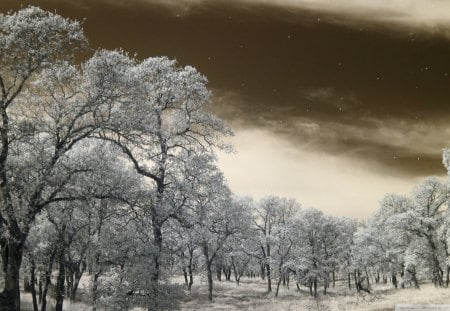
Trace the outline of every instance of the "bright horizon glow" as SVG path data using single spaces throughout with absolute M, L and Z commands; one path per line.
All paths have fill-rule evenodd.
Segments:
M 270 194 L 296 199 L 303 207 L 314 207 L 326 213 L 338 216 L 345 216 L 363 219 L 372 214 L 378 207 L 378 202 L 388 193 L 410 194 L 416 184 L 424 178 L 408 178 L 388 175 L 385 171 L 375 167 L 371 167 L 359 160 L 310 151 L 304 151 L 300 148 L 267 131 L 259 129 L 239 129 L 231 140 L 238 152 L 231 154 L 219 153 L 219 167 L 223 170 L 232 191 L 239 195 L 250 195 L 257 199 Z

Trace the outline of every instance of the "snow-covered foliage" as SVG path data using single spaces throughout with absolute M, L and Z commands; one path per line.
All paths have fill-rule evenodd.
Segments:
M 47 300 L 55 299 L 55 310 L 62 311 L 64 302 L 77 300 L 81 278 L 90 279 L 82 295 L 94 309 L 122 310 L 140 307 L 153 311 L 179 308 L 182 300 L 192 289 L 195 274 L 204 274 L 208 284 L 208 299 L 213 300 L 214 288 L 213 276 L 240 284 L 241 277 L 260 278 L 267 284 L 267 292 L 272 292 L 272 281 L 276 281 L 275 297 L 293 281 L 297 287 L 306 286 L 312 296 L 317 297 L 319 285 L 324 293 L 340 279 L 344 279 L 350 289 L 371 293 L 371 279 L 378 283 L 390 279 L 394 286 L 418 286 L 422 280 L 431 280 L 438 286 L 448 285 L 450 277 L 448 183 L 434 177 L 428 178 L 416 188 L 410 197 L 389 193 L 380 202 L 380 209 L 363 224 L 347 218 L 328 216 L 315 209 L 303 209 L 296 200 L 269 195 L 258 201 L 233 194 L 217 164 L 215 149 L 232 150 L 222 138 L 233 133 L 209 108 L 211 93 L 207 87 L 207 78 L 190 66 L 182 66 L 167 57 L 153 57 L 140 60 L 121 50 L 99 50 L 81 64 L 75 61 L 88 46 L 80 24 L 35 7 L 29 7 L 0 17 L 0 247 L 4 286 L 0 299 L 0 310 L 20 310 L 20 275 L 25 275 L 25 289 L 31 292 L 34 310 L 47 310 Z M 174 274 L 184 275 L 185 287 L 173 283 Z M 450 169 L 450 151 L 444 150 L 443 164 Z

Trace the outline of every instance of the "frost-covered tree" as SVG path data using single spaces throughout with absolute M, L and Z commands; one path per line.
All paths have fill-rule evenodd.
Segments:
M 412 203 L 410 199 L 404 196 L 393 194 L 387 194 L 380 202 L 380 207 L 372 217 L 368 219 L 365 226 L 358 229 L 355 235 L 355 241 L 353 249 L 353 265 L 355 269 L 354 279 L 356 284 L 361 281 L 360 275 L 365 271 L 366 267 L 371 267 L 385 277 L 390 277 L 395 288 L 398 286 L 398 274 L 402 274 L 403 270 L 405 252 L 410 242 L 408 235 L 403 231 L 392 225 L 391 218 L 398 214 L 408 211 Z M 367 274 L 363 277 L 367 280 Z
M 151 198 L 142 210 L 148 217 L 148 226 L 151 231 L 154 246 L 151 282 L 154 284 L 154 298 L 157 294 L 161 267 L 161 256 L 163 241 L 163 227 L 169 218 L 178 218 L 186 201 L 178 194 L 179 164 L 186 156 L 210 152 L 212 147 L 224 147 L 221 141 L 222 136 L 230 133 L 223 123 L 204 109 L 209 100 L 210 93 L 206 87 L 207 79 L 192 67 L 178 67 L 175 61 L 163 57 L 146 59 L 141 62 L 131 58 L 121 52 L 100 51 L 89 61 L 88 66 L 92 76 L 97 77 L 103 72 L 108 72 L 108 75 L 90 81 L 93 88 L 104 90 L 107 85 L 116 85 L 128 91 L 128 98 L 124 100 L 118 108 L 122 113 L 112 114 L 108 122 L 112 125 L 101 134 L 101 138 L 117 146 L 137 172 L 144 178 Z M 152 309 L 157 309 L 156 304 Z
M 267 196 L 260 200 L 254 209 L 253 226 L 257 236 L 256 238 L 257 242 L 254 246 L 254 248 L 249 250 L 252 255 L 261 259 L 264 269 L 262 272 L 266 274 L 267 280 L 267 288 L 268 292 L 272 292 L 272 280 L 274 266 L 278 271 L 280 277 L 277 288 L 277 293 L 282 278 L 284 265 L 287 261 L 295 242 L 295 233 L 296 227 L 295 223 L 296 215 L 300 207 L 298 203 L 294 200 L 272 196 Z
M 420 259 L 425 258 L 428 266 L 432 273 L 432 279 L 436 285 L 443 286 L 444 273 L 443 269 L 446 258 L 445 249 L 439 238 L 439 228 L 444 224 L 444 214 L 446 210 L 447 196 L 447 186 L 436 177 L 430 177 L 416 187 L 413 193 L 412 201 L 408 209 L 400 212 L 394 215 L 389 219 L 388 224 L 402 234 L 409 235 L 411 240 L 414 240 L 409 251 L 408 266 L 412 266 L 414 258 Z
M 82 104 L 77 98 L 78 90 L 65 87 L 72 81 L 78 79 L 77 69 L 69 65 L 76 54 L 87 45 L 80 24 L 34 7 L 30 7 L 13 14 L 0 15 L 0 119 L 1 124 L 0 137 L 0 229 L 2 234 L 0 243 L 5 274 L 5 285 L 0 297 L 0 308 L 6 310 L 20 310 L 19 274 L 25 241 L 37 215 L 45 206 L 58 199 L 58 193 L 76 172 L 73 168 L 69 170 L 61 164 L 62 160 L 76 143 L 86 137 L 93 129 L 86 121 L 92 102 Z M 63 87 L 48 93 L 48 85 Z
M 213 264 L 218 256 L 226 245 L 227 241 L 233 236 L 244 230 L 250 217 L 249 201 L 244 199 L 237 199 L 233 197 L 229 189 L 226 185 L 223 175 L 217 168 L 214 162 L 214 158 L 209 155 L 187 157 L 184 162 L 186 193 L 190 193 L 186 203 L 189 210 L 183 216 L 188 227 L 194 231 L 194 235 L 198 238 L 197 243 L 202 252 L 208 283 L 208 297 L 211 301 L 213 297 L 213 279 L 212 274 Z

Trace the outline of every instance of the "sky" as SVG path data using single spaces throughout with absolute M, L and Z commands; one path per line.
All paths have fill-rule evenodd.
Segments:
M 211 109 L 228 123 L 236 135 L 231 140 L 237 152 L 231 155 L 219 154 L 219 163 L 233 191 L 241 195 L 251 195 L 258 198 L 268 194 L 293 197 L 306 207 L 315 207 L 329 214 L 363 218 L 374 212 L 384 194 L 394 192 L 408 194 L 419 181 L 430 175 L 447 176 L 441 160 L 442 149 L 450 145 L 450 2 L 444 0 L 40 0 L 33 1 L 0 0 L 0 13 L 32 4 L 84 22 L 84 28 L 92 47 L 113 49 L 120 47 L 141 58 L 164 55 L 177 59 L 180 65 L 192 65 L 208 77 L 213 96 Z

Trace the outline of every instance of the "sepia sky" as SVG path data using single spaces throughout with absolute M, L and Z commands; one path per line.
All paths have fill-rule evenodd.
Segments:
M 208 77 L 214 96 L 212 109 L 234 129 L 236 154 L 220 156 L 219 163 L 234 192 L 259 197 L 270 194 L 294 197 L 304 206 L 318 208 L 330 214 L 364 218 L 374 211 L 383 195 L 388 192 L 409 193 L 413 186 L 426 175 L 446 176 L 446 172 L 441 163 L 441 150 L 450 144 L 450 2 L 446 0 L 68 0 L 42 0 L 36 1 L 0 0 L 0 11 L 4 12 L 32 4 L 72 18 L 85 19 L 84 27 L 92 47 L 121 48 L 142 57 L 165 55 L 177 59 L 180 63 L 193 65 Z

